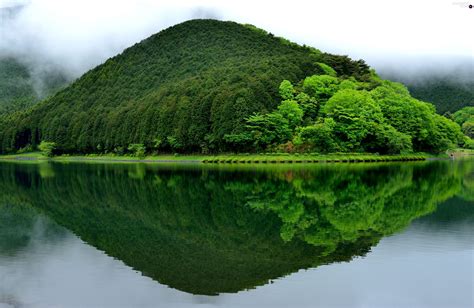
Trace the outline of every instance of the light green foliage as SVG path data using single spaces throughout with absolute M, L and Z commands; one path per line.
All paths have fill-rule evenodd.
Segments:
M 297 102 L 293 100 L 284 100 L 278 107 L 278 111 L 283 117 L 284 118 L 288 120 L 288 124 L 291 129 L 293 129 L 297 126 L 300 125 L 303 117 L 303 111 Z
M 453 114 L 453 117 L 454 121 L 460 125 L 461 125 L 467 121 L 474 118 L 474 107 L 464 107 Z
M 310 119 L 308 120 L 313 120 L 317 117 L 319 110 L 319 105 L 316 99 L 303 92 L 301 92 L 295 98 L 298 103 L 302 109 L 304 113 L 304 117 Z
M 463 133 L 471 138 L 474 138 L 474 107 L 466 107 L 462 109 L 453 114 L 453 118 L 455 122 L 459 124 L 462 128 Z
M 375 135 L 379 125 L 383 123 L 383 115 L 380 108 L 371 97 L 369 93 L 365 91 L 345 90 L 341 90 L 328 100 L 321 112 L 326 116 L 333 118 L 336 123 L 334 130 L 336 134 L 345 145 L 348 150 L 355 151 L 363 150 L 362 141 L 370 135 Z
M 44 155 L 48 157 L 52 157 L 54 154 L 55 149 L 56 151 L 57 146 L 55 142 L 51 142 L 43 141 L 39 144 L 38 148 L 43 154 Z
M 436 114 L 433 117 L 435 127 L 433 131 L 430 133 L 429 142 L 430 147 L 434 149 L 439 149 L 446 150 L 456 148 L 463 143 L 463 135 L 458 124 L 450 120 L 443 116 Z
M 318 62 L 318 66 L 323 70 L 325 75 L 327 75 L 331 76 L 336 77 L 337 75 L 336 71 L 331 67 L 328 65 L 324 63 Z
M 357 88 L 357 82 L 354 80 L 344 79 L 346 80 L 341 81 L 341 83 L 339 85 L 339 89 L 351 89 L 356 90 Z
M 326 75 L 315 75 L 310 77 L 305 78 L 303 85 L 303 92 L 307 94 L 312 97 L 314 97 L 318 99 L 324 101 L 331 97 L 339 89 L 338 86 L 339 82 L 338 78 Z
M 463 123 L 462 128 L 463 133 L 471 138 L 474 138 L 474 118 L 473 118 Z
M 467 136 L 465 136 L 463 142 L 463 147 L 467 149 L 474 149 L 474 140 Z
M 145 156 L 146 149 L 144 145 L 142 144 L 130 144 L 128 147 L 128 151 L 131 152 L 131 155 L 138 158 L 144 158 Z
M 334 130 L 336 123 L 332 118 L 325 118 L 323 123 L 318 123 L 308 126 L 304 127 L 303 126 L 299 132 L 299 137 L 302 143 L 309 144 L 312 150 L 319 152 L 334 152 L 338 150 L 338 147 L 335 139 Z
M 275 112 L 264 115 L 255 115 L 247 127 L 251 133 L 246 132 L 228 137 L 228 141 L 238 145 L 258 144 L 258 149 L 276 146 L 292 139 L 292 146 L 278 147 L 285 151 L 301 151 L 332 152 L 368 152 L 384 154 L 395 154 L 422 151 L 438 153 L 461 145 L 470 146 L 471 142 L 463 137 L 459 125 L 445 117 L 436 114 L 433 105 L 419 101 L 411 97 L 406 87 L 398 83 L 380 80 L 375 76 L 373 81 L 360 82 L 352 78 L 342 80 L 326 75 L 319 76 L 315 75 L 304 79 L 302 87 L 292 88 L 291 92 L 294 99 L 282 101 Z M 466 122 L 464 131 L 472 131 L 471 122 Z M 289 88 L 289 83 L 283 82 L 284 86 L 279 88 Z M 275 131 L 280 129 L 282 136 Z M 373 85 L 378 85 L 368 92 Z
M 17 152 L 17 154 L 22 154 L 32 152 L 34 151 L 34 149 L 32 145 L 29 144 L 25 146 L 26 147 L 20 148 Z
M 460 129 L 455 123 L 444 117 L 437 115 L 433 105 L 417 100 L 411 97 L 407 89 L 401 84 L 388 81 L 384 81 L 380 86 L 371 91 L 371 95 L 380 106 L 388 124 L 392 125 L 397 130 L 412 137 L 413 146 L 416 151 L 438 152 L 442 152 L 455 145 L 462 143 L 462 137 L 460 133 Z
M 392 126 L 387 124 L 382 125 L 378 125 L 375 134 L 371 140 L 367 140 L 367 144 L 365 144 L 365 151 L 370 152 L 375 152 L 391 154 L 405 154 L 413 151 L 412 137 L 408 135 L 398 131 Z
M 294 95 L 295 91 L 291 82 L 287 80 L 283 80 L 280 85 L 279 90 L 280 97 L 284 100 L 290 100 L 294 98 Z

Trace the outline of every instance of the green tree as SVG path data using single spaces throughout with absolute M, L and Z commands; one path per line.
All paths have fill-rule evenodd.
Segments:
M 455 122 L 459 124 L 461 126 L 467 121 L 474 118 L 474 107 L 464 107 L 453 114 L 453 118 Z
M 302 142 L 310 145 L 313 151 L 322 152 L 329 152 L 336 151 L 338 149 L 334 134 L 334 128 L 336 125 L 335 121 L 331 118 L 325 118 L 323 123 L 314 124 L 310 126 L 302 127 L 299 133 L 299 137 Z
M 328 65 L 324 63 L 318 62 L 318 66 L 323 70 L 325 75 L 330 75 L 328 76 L 336 77 L 337 75 L 336 71 L 331 67 Z
M 247 123 L 247 128 L 250 132 L 255 147 L 263 149 L 270 145 L 275 144 L 280 144 L 285 142 L 289 140 L 292 136 L 291 131 L 288 120 L 279 113 L 272 113 L 264 115 L 254 115 L 248 118 Z
M 294 96 L 295 91 L 293 86 L 290 81 L 286 80 L 283 80 L 280 85 L 279 87 L 279 91 L 280 97 L 284 100 L 291 100 L 295 97 Z
M 441 152 L 459 143 L 462 143 L 462 137 L 460 134 L 460 129 L 458 125 L 445 117 L 436 114 L 434 106 L 430 104 L 417 100 L 411 97 L 406 87 L 398 83 L 383 80 L 382 84 L 370 92 L 373 99 L 379 104 L 387 123 L 394 127 L 398 131 L 407 135 L 411 136 L 414 150 L 416 151 Z
M 471 117 L 473 118 L 468 120 L 462 124 L 462 130 L 465 135 L 471 137 L 469 138 L 474 138 L 474 117 Z
M 55 142 L 51 142 L 43 141 L 39 144 L 38 148 L 43 154 L 44 155 L 48 157 L 52 157 L 57 147 L 56 143 Z
M 303 82 L 303 92 L 316 99 L 324 101 L 328 99 L 337 92 L 339 82 L 338 78 L 332 76 L 324 75 L 315 75 L 307 78 Z
M 373 100 L 367 91 L 359 91 L 347 89 L 348 90 L 341 90 L 329 99 L 322 110 L 322 113 L 327 117 L 334 118 L 335 124 L 334 131 L 337 137 L 343 141 L 346 149 L 352 151 L 359 151 L 363 150 L 363 146 L 362 141 L 370 134 L 375 136 L 379 124 L 383 123 L 383 115 L 381 110 L 377 103 Z
M 132 153 L 130 154 L 134 157 L 140 158 L 144 158 L 145 156 L 146 149 L 144 145 L 142 144 L 130 144 L 128 147 L 128 151 Z
M 291 130 L 296 128 L 296 126 L 300 125 L 303 117 L 303 111 L 297 102 L 293 100 L 284 100 L 278 107 L 278 113 L 280 113 L 284 118 L 288 120 L 288 124 Z
M 312 120 L 316 119 L 317 116 L 319 112 L 319 105 L 316 99 L 303 92 L 302 92 L 297 95 L 295 99 L 298 103 L 303 111 L 304 115 L 304 118 L 308 119 L 308 121 L 312 121 Z

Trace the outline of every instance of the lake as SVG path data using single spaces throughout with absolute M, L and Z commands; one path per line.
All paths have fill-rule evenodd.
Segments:
M 198 165 L 67 163 L 0 163 L 0 307 L 338 307 L 474 307 L 474 159 L 462 160 L 375 164 L 306 164 L 221 166 Z

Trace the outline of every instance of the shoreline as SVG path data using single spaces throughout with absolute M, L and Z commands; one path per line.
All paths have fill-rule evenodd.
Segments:
M 150 164 L 167 163 L 190 164 L 265 164 L 320 163 L 360 163 L 418 161 L 451 159 L 446 155 L 440 155 L 436 156 L 422 153 L 418 154 L 396 155 L 386 155 L 364 154 L 355 153 L 349 154 L 330 154 L 326 155 L 298 154 L 255 154 L 189 155 L 166 155 L 148 156 L 141 158 L 126 156 L 104 155 L 71 156 L 63 155 L 50 158 L 43 156 L 40 152 L 30 153 L 0 156 L 0 162 L 81 162 L 122 163 L 145 163 Z

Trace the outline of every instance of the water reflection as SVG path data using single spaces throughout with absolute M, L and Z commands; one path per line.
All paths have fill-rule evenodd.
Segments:
M 71 235 L 57 224 L 70 230 L 88 244 L 134 268 L 147 277 L 176 289 L 192 294 L 211 295 L 222 293 L 233 293 L 266 284 L 275 279 L 303 269 L 349 260 L 366 254 L 384 237 L 406 228 L 412 220 L 434 211 L 438 203 L 455 196 L 467 202 L 472 201 L 472 187 L 473 161 L 376 165 L 337 165 L 225 168 L 130 165 L 45 164 L 35 165 L 0 164 L 0 257 L 18 258 L 29 254 L 24 250 L 33 247 L 55 247 L 54 243 Z M 44 224 L 45 216 L 57 223 Z M 6 303 L 15 299 L 1 299 Z

